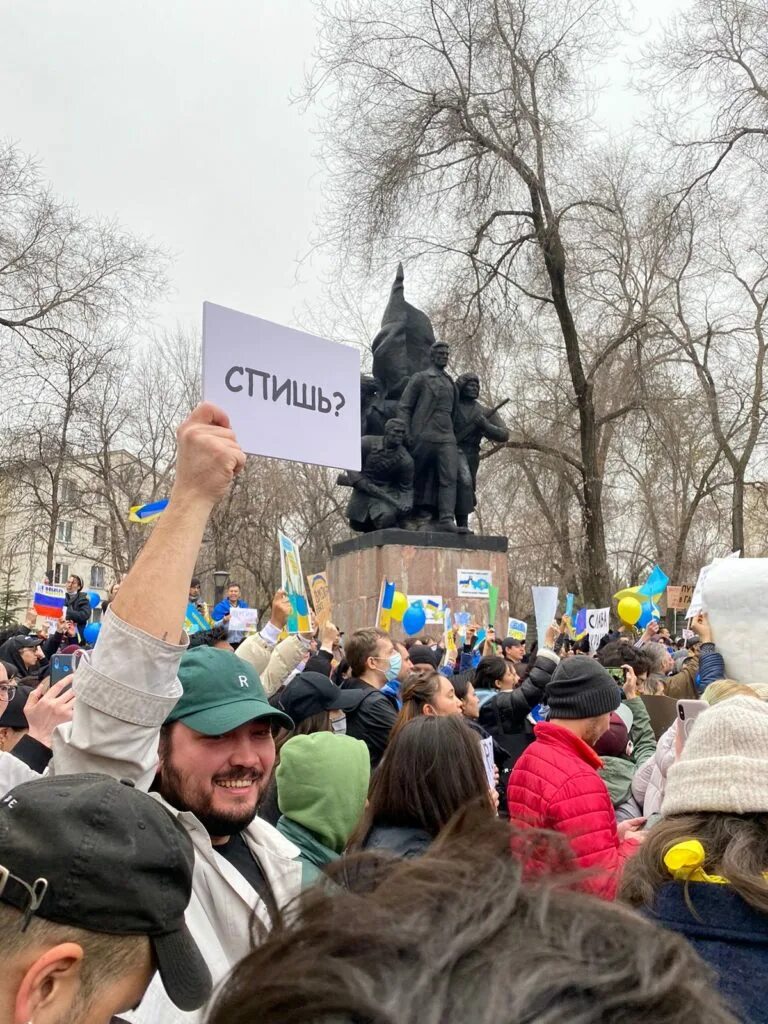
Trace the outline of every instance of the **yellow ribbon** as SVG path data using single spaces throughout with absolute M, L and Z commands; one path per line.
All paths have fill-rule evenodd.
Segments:
M 673 845 L 664 856 L 664 863 L 674 879 L 701 882 L 713 884 L 729 884 L 727 879 L 720 876 L 707 874 L 702 867 L 706 856 L 702 844 L 697 840 L 686 840 Z

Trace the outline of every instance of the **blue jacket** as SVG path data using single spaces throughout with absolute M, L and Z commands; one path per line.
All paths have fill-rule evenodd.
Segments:
M 228 598 L 225 598 L 217 604 L 214 608 L 212 615 L 214 622 L 220 622 L 224 617 L 230 613 L 232 607 Z M 245 608 L 249 607 L 246 601 L 240 599 L 237 603 L 237 607 L 241 608 Z
M 715 648 L 714 644 L 702 645 L 699 661 L 699 676 L 696 684 L 700 694 L 710 684 L 720 679 L 726 678 L 726 672 L 722 656 Z
M 688 896 L 700 920 L 693 915 L 686 903 L 684 883 L 671 882 L 658 891 L 652 916 L 662 925 L 685 936 L 705 962 L 716 972 L 718 988 L 740 1020 L 747 1024 L 768 1024 L 768 1005 L 764 981 L 768 974 L 768 916 L 751 907 L 728 885 L 694 882 L 688 884 Z

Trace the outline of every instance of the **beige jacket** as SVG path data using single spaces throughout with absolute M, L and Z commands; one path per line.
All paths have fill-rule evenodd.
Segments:
M 308 649 L 298 635 L 291 635 L 275 645 L 269 641 L 269 625 L 262 633 L 249 636 L 237 648 L 237 655 L 250 663 L 257 671 L 268 696 L 274 694 L 286 681 L 291 674 L 308 656 Z
M 148 792 L 155 776 L 160 727 L 182 692 L 176 671 L 186 644 L 173 645 L 150 636 L 117 618 L 110 610 L 105 617 L 98 644 L 87 658 L 83 658 L 75 674 L 74 687 L 77 697 L 73 722 L 56 730 L 53 742 L 55 773 L 100 772 L 116 777 L 132 779 L 136 786 Z M 179 812 L 153 793 L 186 828 L 196 850 L 192 897 L 185 920 L 209 967 L 216 985 L 252 947 L 252 917 L 269 926 L 265 905 L 238 871 L 214 851 L 207 833 L 192 813 Z M 284 905 L 300 892 L 302 871 L 297 848 L 267 823 L 257 819 L 242 833 L 272 887 L 278 906 Z M 187 1014 L 173 1007 L 156 975 L 140 1007 L 125 1019 L 142 1024 L 180 1024 L 203 1021 L 205 1010 Z

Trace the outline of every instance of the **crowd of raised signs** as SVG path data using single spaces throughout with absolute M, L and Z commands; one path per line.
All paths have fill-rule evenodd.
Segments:
M 768 1022 L 768 655 L 758 612 L 768 592 L 768 562 L 733 558 L 711 568 L 686 640 L 652 621 L 642 630 L 624 625 L 595 644 L 575 640 L 567 618 L 555 619 L 537 644 L 488 632 L 480 645 L 474 627 L 399 641 L 375 625 L 344 634 L 330 621 L 317 631 L 285 633 L 293 603 L 279 590 L 257 631 L 228 628 L 246 602 L 235 583 L 214 610 L 203 604 L 194 569 L 208 519 L 246 460 L 223 412 L 204 403 L 179 430 L 176 481 L 167 506 L 126 578 L 110 593 L 97 642 L 83 654 L 82 629 L 88 621 L 80 579 L 69 578 L 60 626 L 49 635 L 7 628 L 0 646 L 0 1022 L 22 1024 L 370 1022 L 374 1024 L 519 1024 Z

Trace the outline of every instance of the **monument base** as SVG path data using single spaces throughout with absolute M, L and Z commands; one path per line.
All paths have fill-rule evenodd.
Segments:
M 363 534 L 334 545 L 328 567 L 329 586 L 332 601 L 334 622 L 346 633 L 375 623 L 381 585 L 384 578 L 394 581 L 400 591 L 410 596 L 438 595 L 453 612 L 466 611 L 481 625 L 488 626 L 489 603 L 487 598 L 458 598 L 458 573 L 467 570 L 484 570 L 492 572 L 492 582 L 499 590 L 495 627 L 498 635 L 505 636 L 508 614 L 508 538 L 433 532 L 419 532 L 390 529 Z M 440 625 L 428 624 L 423 632 L 437 638 L 443 632 Z M 391 633 L 400 640 L 405 635 L 399 623 L 393 623 Z

